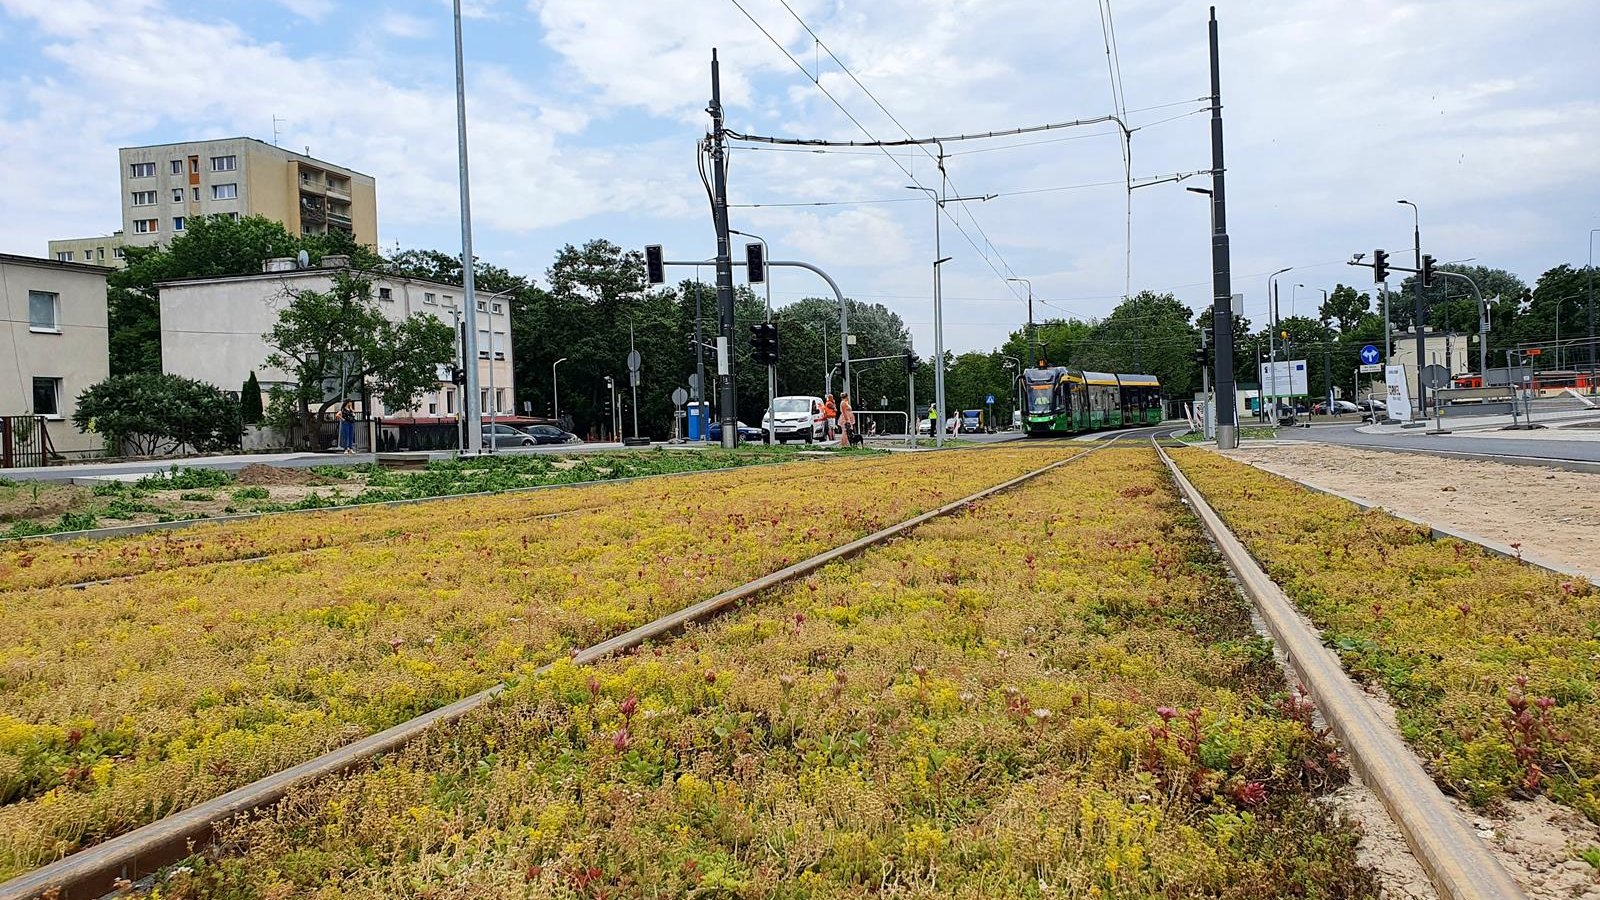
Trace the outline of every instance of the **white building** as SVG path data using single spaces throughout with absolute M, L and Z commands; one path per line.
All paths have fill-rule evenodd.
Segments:
M 109 376 L 108 321 L 106 283 L 108 268 L 21 256 L 0 254 L 0 299 L 5 305 L 4 325 L 8 332 L 4 347 L 15 358 L 11 365 L 0 365 L 0 416 L 43 415 L 49 440 L 56 453 L 68 455 L 99 451 L 103 445 L 99 435 L 81 433 L 70 423 L 79 393 Z
M 292 374 L 265 366 L 271 351 L 263 337 L 277 322 L 279 313 L 290 301 L 290 291 L 331 290 L 336 272 L 348 264 L 348 258 L 329 256 L 319 268 L 297 269 L 292 259 L 269 260 L 263 273 L 181 280 L 160 283 L 162 371 L 201 380 L 229 390 L 238 390 L 253 371 L 265 392 L 274 384 L 290 384 Z M 512 346 L 510 340 L 510 305 L 504 297 L 477 294 L 478 357 L 481 407 L 486 415 L 492 410 L 510 413 L 514 399 Z M 448 284 L 367 272 L 376 306 L 396 322 L 419 312 L 454 326 L 461 312 L 462 288 Z M 372 417 L 454 418 L 462 409 L 457 386 L 442 380 L 436 391 L 423 395 L 414 410 L 390 410 L 374 399 Z

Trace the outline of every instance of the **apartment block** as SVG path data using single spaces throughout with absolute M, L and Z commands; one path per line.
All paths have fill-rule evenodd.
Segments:
M 359 242 L 375 248 L 377 241 L 376 187 L 372 176 L 250 138 L 232 138 L 119 149 L 121 230 L 114 245 L 111 238 L 50 241 L 50 255 L 63 261 L 80 262 L 86 250 L 95 254 L 95 265 L 102 245 L 110 257 L 104 264 L 121 265 L 116 246 L 153 246 L 183 233 L 189 220 L 202 215 L 261 216 L 281 222 L 293 234 L 317 234 L 343 230 Z
M 279 313 L 294 291 L 331 289 L 337 271 L 349 264 L 345 257 L 326 257 L 321 267 L 298 269 L 292 259 L 269 260 L 263 273 L 182 280 L 160 283 L 162 371 L 204 381 L 236 391 L 253 370 L 265 392 L 275 384 L 290 385 L 292 374 L 265 366 L 270 350 L 262 336 L 276 324 Z M 510 304 L 499 296 L 477 295 L 478 358 L 481 409 L 512 412 L 514 395 L 512 348 L 510 338 Z M 463 292 L 459 286 L 366 271 L 377 307 L 396 322 L 418 312 L 454 326 L 461 318 Z M 424 395 L 413 410 L 386 409 L 377 400 L 368 412 L 374 417 L 451 418 L 463 411 L 458 387 L 443 378 L 436 389 Z
M 112 268 L 121 268 L 124 264 L 124 244 L 121 230 L 110 235 L 85 238 L 49 241 L 49 257 L 59 262 L 75 262 Z
M 0 366 L 0 416 L 43 416 L 46 430 L 55 452 L 65 455 L 97 451 L 103 446 L 99 435 L 81 433 L 70 423 L 79 393 L 109 376 L 106 268 L 23 256 L 0 254 L 0 299 L 4 305 L 4 327 L 10 331 L 5 345 L 15 349 L 14 365 Z

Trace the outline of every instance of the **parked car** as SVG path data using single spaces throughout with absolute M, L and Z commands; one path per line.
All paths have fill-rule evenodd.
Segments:
M 739 442 L 765 442 L 767 435 L 763 429 L 754 427 L 738 420 L 737 425 L 737 433 Z M 722 438 L 722 426 L 720 421 L 714 421 L 709 425 L 708 435 L 710 442 L 719 442 Z
M 482 446 L 487 447 L 505 447 L 534 446 L 537 442 L 534 437 L 512 426 L 503 424 L 484 424 L 482 431 Z
M 825 427 L 822 412 L 823 400 L 819 397 L 806 395 L 775 397 L 771 409 L 766 412 L 763 419 L 763 427 L 775 418 L 774 426 L 775 436 L 779 443 L 786 443 L 791 440 L 802 440 L 808 443 L 823 440 Z
M 1334 414 L 1346 414 L 1359 412 L 1360 408 L 1357 404 L 1346 400 L 1334 400 L 1332 410 Z M 1325 402 L 1319 402 L 1313 407 L 1312 412 L 1319 415 L 1327 414 L 1329 405 Z
M 575 434 L 563 430 L 553 425 L 531 425 L 522 430 L 533 439 L 536 444 L 544 445 L 549 444 L 574 444 L 583 442 L 581 438 Z

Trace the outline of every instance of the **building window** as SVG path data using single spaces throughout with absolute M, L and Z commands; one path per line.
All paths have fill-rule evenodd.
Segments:
M 181 176 L 183 173 L 183 161 L 181 160 L 172 160 L 170 163 L 170 174 L 174 176 Z
M 189 159 L 189 170 L 191 174 L 198 175 L 200 170 L 199 167 L 199 156 L 191 156 Z
M 200 188 L 195 186 L 192 190 L 192 199 L 196 202 L 200 201 Z
M 134 221 L 134 232 L 141 233 L 158 233 L 158 220 L 154 219 L 139 219 Z
M 33 408 L 34 414 L 54 418 L 61 418 L 59 403 L 59 399 L 61 392 L 61 379 L 50 377 L 34 377 L 32 381 L 33 389 Z
M 480 390 L 480 410 L 487 412 L 493 412 L 489 408 L 489 393 L 486 387 Z
M 387 287 L 380 287 L 378 290 L 378 299 L 382 301 L 388 301 L 393 302 L 392 289 Z
M 493 341 L 491 345 L 493 352 L 493 358 L 497 360 L 505 360 L 505 348 L 507 344 L 505 332 L 495 332 Z
M 427 305 L 437 305 L 437 299 L 435 294 L 431 292 L 425 292 L 423 296 L 423 302 Z
M 211 170 L 214 172 L 220 172 L 235 171 L 237 168 L 237 157 L 233 155 L 226 156 L 211 157 Z
M 121 259 L 125 257 L 125 253 L 124 248 L 120 247 L 116 247 L 113 251 L 114 258 Z
M 58 251 L 56 255 L 57 261 L 64 262 L 69 262 L 73 261 L 74 251 Z
M 172 202 L 176 203 L 180 203 L 184 202 L 184 192 L 181 187 L 172 189 Z
M 212 185 L 212 200 L 229 200 L 237 198 L 237 183 L 226 183 Z
M 97 249 L 97 256 L 100 261 L 105 259 L 105 247 L 101 247 Z
M 157 192 L 153 191 L 137 191 L 132 193 L 132 204 L 136 206 L 156 205 L 157 201 Z
M 185 230 L 185 218 L 180 216 L 181 217 L 174 217 L 173 222 L 173 230 L 176 232 L 180 232 Z
M 229 213 L 231 221 L 236 222 L 240 220 L 241 214 L 237 211 Z
M 495 393 L 495 409 L 498 411 L 506 409 L 506 389 L 502 388 L 496 388 Z
M 29 322 L 30 330 L 36 332 L 60 333 L 59 320 L 59 295 L 53 292 L 35 291 L 30 290 L 28 294 L 29 302 Z
M 482 300 L 476 302 L 476 307 L 478 312 L 487 312 L 487 305 L 486 301 L 480 301 Z
M 152 161 L 147 163 L 133 163 L 130 167 L 130 173 L 132 178 L 136 178 L 155 177 L 155 165 Z
M 452 415 L 456 412 L 455 393 L 453 390 L 447 390 L 444 392 L 445 404 L 445 413 Z
M 492 313 L 497 315 L 502 313 L 503 307 L 501 303 L 496 302 L 491 305 Z
M 437 415 L 437 411 L 438 403 L 434 400 L 430 400 L 427 405 L 427 412 L 429 416 Z

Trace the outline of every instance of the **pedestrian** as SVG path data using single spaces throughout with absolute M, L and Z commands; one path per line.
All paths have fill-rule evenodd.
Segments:
M 355 423 L 356 415 L 352 401 L 347 399 L 343 404 L 337 415 L 339 434 L 339 444 L 345 454 L 354 454 Z
M 839 421 L 842 447 L 850 447 L 855 438 L 856 417 L 851 404 L 848 392 L 840 394 Z
M 823 406 L 824 428 L 824 441 L 833 440 L 837 422 L 838 410 L 833 393 L 827 393 Z
M 937 410 L 931 403 L 928 410 L 929 430 L 929 436 L 932 437 L 937 430 L 938 416 Z

